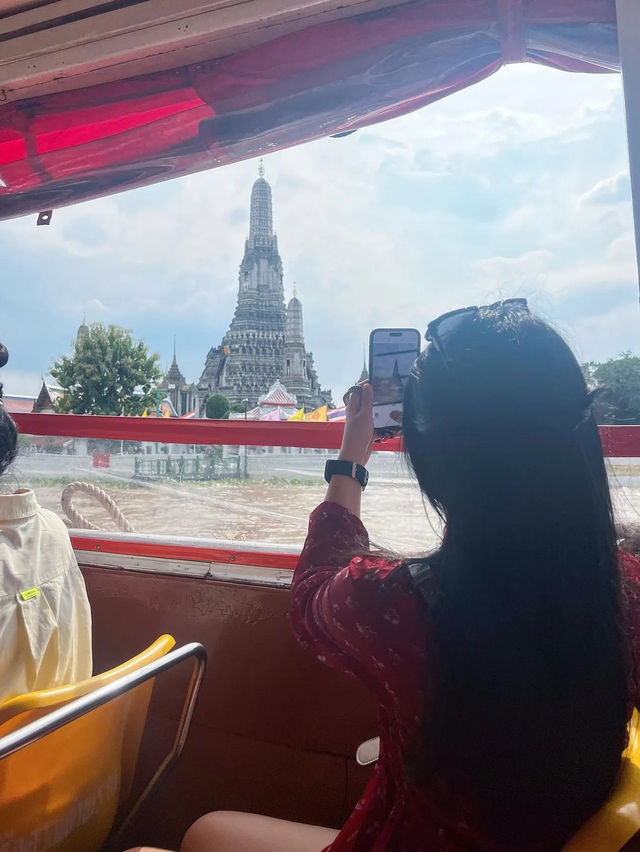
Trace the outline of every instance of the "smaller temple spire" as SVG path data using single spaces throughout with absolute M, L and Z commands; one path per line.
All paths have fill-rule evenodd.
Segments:
M 297 298 L 297 294 L 296 283 L 294 280 L 293 291 L 293 298 Z
M 369 380 L 369 375 L 366 362 L 365 345 L 363 342 L 363 367 L 358 383 L 361 383 Z
M 260 178 L 264 178 L 265 171 L 264 166 L 263 158 L 261 157 L 259 162 L 258 173 Z
M 302 306 L 296 295 L 294 295 L 287 306 L 285 329 L 285 348 L 293 345 L 301 347 L 302 353 L 304 349 L 303 317 L 302 312 Z M 301 354 L 301 361 L 304 360 L 304 354 Z
M 178 386 L 186 385 L 186 380 L 181 372 L 177 363 L 176 346 L 176 335 L 174 335 L 173 355 L 173 359 L 171 364 L 165 372 L 165 376 L 163 381 L 169 381 Z
M 82 323 L 79 327 L 76 336 L 76 344 L 83 338 L 89 334 L 89 329 L 86 323 L 86 315 L 83 311 L 83 319 Z

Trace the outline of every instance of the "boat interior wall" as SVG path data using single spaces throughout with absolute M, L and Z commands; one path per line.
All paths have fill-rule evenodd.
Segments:
M 0 41 L 5 27 L 0 64 L 0 218 L 36 212 L 218 166 L 327 135 L 340 135 L 412 111 L 491 75 L 506 62 L 527 61 L 571 71 L 601 72 L 619 69 L 614 0 L 421 0 L 410 3 L 344 4 L 326 0 L 286 7 L 284 30 L 277 30 L 281 4 L 277 0 L 199 5 L 193 0 L 178 0 L 171 4 L 148 0 L 144 3 L 96 4 L 103 11 L 97 19 L 82 17 L 83 2 L 66 24 L 40 29 L 34 9 L 19 13 L 37 22 L 11 32 L 18 14 L 0 21 Z M 173 42 L 171 68 L 133 77 L 124 60 L 119 78 L 86 87 L 90 75 L 108 66 L 112 72 L 125 57 L 142 61 Z M 235 15 L 248 16 L 241 28 L 253 40 L 257 31 L 269 38 L 257 44 L 231 40 L 215 49 L 203 47 L 227 28 Z M 92 42 L 89 32 L 103 16 L 114 15 L 109 26 Z M 84 76 L 66 92 L 68 68 Z M 58 0 L 50 7 L 73 7 L 74 0 Z M 179 8 L 190 20 L 168 20 Z M 28 85 L 52 85 L 37 96 Z M 186 51 L 195 45 L 201 51 L 196 62 Z M 143 19 L 152 8 L 160 23 Z M 218 24 L 203 19 L 217 15 Z
M 206 647 L 209 660 L 190 733 L 182 758 L 154 798 L 153 807 L 142 812 L 125 840 L 131 845 L 144 842 L 166 847 L 177 844 L 186 827 L 202 813 L 218 808 L 249 810 L 286 818 L 339 827 L 355 803 L 371 773 L 356 764 L 354 756 L 357 745 L 377 731 L 377 712 L 373 700 L 360 685 L 319 664 L 299 648 L 291 632 L 288 617 L 290 598 L 286 590 L 171 576 L 154 576 L 93 566 L 83 560 L 82 567 L 93 611 L 95 668 L 102 671 L 151 641 L 157 635 L 159 624 L 180 643 L 197 640 Z M 156 685 L 141 751 L 141 778 L 157 763 L 175 731 L 186 673 L 177 671 Z

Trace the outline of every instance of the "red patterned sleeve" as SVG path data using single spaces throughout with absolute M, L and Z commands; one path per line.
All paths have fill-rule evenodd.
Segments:
M 358 551 L 366 552 L 369 546 L 368 535 L 360 520 L 339 504 L 324 502 L 310 515 L 308 535 L 292 582 L 292 626 L 300 644 L 316 656 L 320 661 L 359 679 L 383 701 L 394 696 L 398 681 L 416 669 L 414 658 L 424 653 L 424 635 L 419 628 L 419 604 L 411 589 L 410 575 L 398 561 L 369 556 L 354 556 Z
M 633 669 L 631 683 L 632 695 L 635 706 L 640 710 L 640 562 L 634 555 L 622 550 L 618 551 L 619 564 L 622 577 L 623 599 L 625 611 L 626 628 L 631 646 Z

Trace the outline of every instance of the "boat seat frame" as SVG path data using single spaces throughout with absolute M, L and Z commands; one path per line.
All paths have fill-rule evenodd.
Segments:
M 0 761 L 103 705 L 132 690 L 155 677 L 189 659 L 193 660 L 194 666 L 186 691 L 178 727 L 170 750 L 132 805 L 118 826 L 113 826 L 110 835 L 103 848 L 104 852 L 117 852 L 120 840 L 139 812 L 182 753 L 192 721 L 198 695 L 206 667 L 207 655 L 204 645 L 194 642 L 173 650 L 162 657 L 129 674 L 55 709 L 38 719 L 0 738 Z

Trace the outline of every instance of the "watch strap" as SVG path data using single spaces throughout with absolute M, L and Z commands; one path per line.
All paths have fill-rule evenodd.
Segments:
M 331 480 L 331 477 L 335 474 L 347 476 L 359 482 L 363 490 L 367 484 L 369 475 L 367 469 L 363 466 L 357 463 L 346 460 L 339 460 L 331 459 L 326 461 L 325 468 L 324 477 L 328 484 Z

